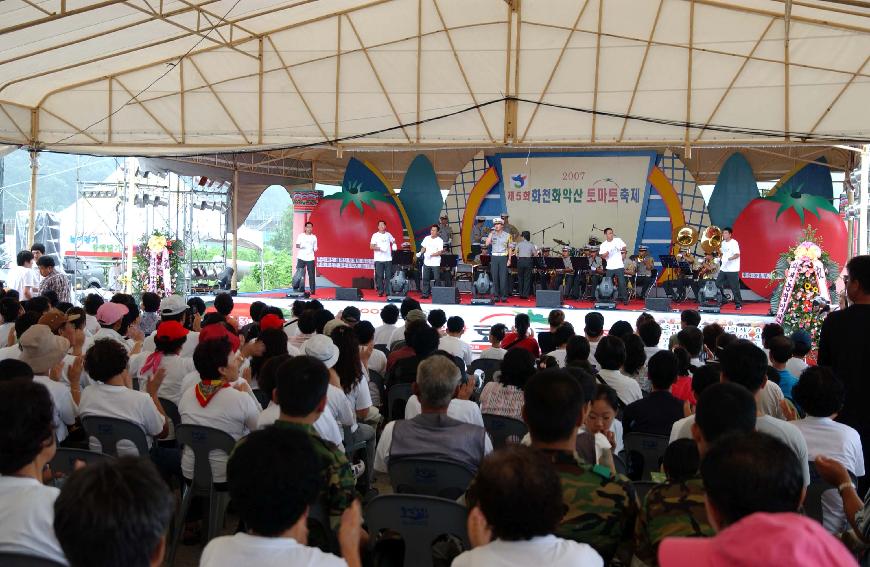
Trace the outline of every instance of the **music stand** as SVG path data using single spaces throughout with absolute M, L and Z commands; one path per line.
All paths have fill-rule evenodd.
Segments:
M 692 273 L 692 268 L 690 264 L 688 262 L 684 261 L 678 261 L 677 264 L 683 275 L 691 275 Z
M 413 262 L 412 261 L 412 252 L 409 250 L 393 250 L 392 253 L 392 263 L 404 266 L 411 266 Z
M 544 259 L 547 270 L 565 270 L 564 259 L 560 256 L 558 257 L 548 257 Z
M 441 261 L 440 268 L 455 268 L 458 266 L 458 262 L 459 256 L 455 254 L 442 254 L 440 257 Z
M 580 256 L 578 257 L 572 257 L 572 265 L 574 265 L 577 272 L 591 271 L 591 265 L 588 257 L 584 256 Z

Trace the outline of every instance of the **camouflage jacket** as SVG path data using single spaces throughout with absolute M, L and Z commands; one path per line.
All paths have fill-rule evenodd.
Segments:
M 344 453 L 333 444 L 320 438 L 312 426 L 299 424 L 279 420 L 274 423 L 274 427 L 301 430 L 309 434 L 314 448 L 321 460 L 324 482 L 324 487 L 321 496 L 328 506 L 330 517 L 340 516 L 345 509 L 351 505 L 355 497 L 355 482 L 350 465 Z
M 705 506 L 705 492 L 701 479 L 697 476 L 682 482 L 669 482 L 652 488 L 647 494 L 637 518 L 636 535 L 636 556 L 651 567 L 657 565 L 657 552 L 659 544 L 665 537 L 703 537 L 715 535 L 708 521 Z
M 637 508 L 634 492 L 625 478 L 612 479 L 601 476 L 575 454 L 552 450 L 540 450 L 552 460 L 562 483 L 563 497 L 566 511 L 556 533 L 560 537 L 591 545 L 604 559 L 606 565 L 618 552 L 620 556 L 629 556 Z M 618 549 L 626 546 L 630 549 Z

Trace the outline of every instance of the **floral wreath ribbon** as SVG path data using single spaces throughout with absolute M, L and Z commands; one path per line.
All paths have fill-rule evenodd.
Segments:
M 776 315 L 775 322 L 781 325 L 784 319 L 787 307 L 790 302 L 798 277 L 802 270 L 806 272 L 811 270 L 814 274 L 817 282 L 819 295 L 830 303 L 830 295 L 824 267 L 820 260 L 821 250 L 818 245 L 810 242 L 803 242 L 797 246 L 794 253 L 796 258 L 791 263 L 785 278 L 782 295 Z

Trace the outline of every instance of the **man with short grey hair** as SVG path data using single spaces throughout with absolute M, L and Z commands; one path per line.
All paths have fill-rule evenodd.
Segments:
M 392 421 L 384 429 L 378 444 L 374 465 L 375 471 L 387 473 L 390 460 L 413 459 L 430 459 L 448 461 L 465 467 L 475 474 L 482 458 L 492 450 L 492 445 L 484 429 L 452 418 L 447 415 L 447 409 L 459 384 L 461 375 L 459 369 L 454 362 L 445 356 L 434 353 L 419 364 L 413 390 L 420 400 L 422 413 L 412 419 Z

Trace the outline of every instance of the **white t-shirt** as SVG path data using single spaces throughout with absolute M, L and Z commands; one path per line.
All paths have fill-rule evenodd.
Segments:
M 14 329 L 15 322 L 10 322 L 1 324 L 0 325 L 0 347 L 5 347 L 9 345 L 8 341 L 10 330 Z M 13 332 L 13 342 L 15 337 Z
M 0 348 L 0 361 L 7 359 L 19 359 L 21 354 L 21 350 L 17 344 L 14 344 L 7 347 Z
M 54 511 L 54 503 L 60 492 L 57 488 L 43 485 L 34 478 L 7 476 L 0 476 L 0 543 L 0 553 L 17 553 L 49 559 L 64 565 L 68 563 L 53 530 Z
M 781 389 L 777 383 L 767 380 L 762 390 L 762 395 L 758 401 L 759 410 L 764 414 L 781 420 L 785 419 L 780 403 L 785 399 Z
M 730 259 L 734 254 L 740 254 L 740 248 L 738 242 L 733 238 L 727 241 L 722 240 L 721 244 L 720 253 L 722 261 L 720 269 L 721 272 L 740 272 L 740 258 Z
M 450 403 L 447 412 L 448 417 L 477 426 L 484 427 L 481 410 L 479 405 L 473 401 L 453 398 Z M 416 395 L 412 395 L 408 400 L 405 407 L 405 419 L 410 420 L 422 413 L 420 401 Z
M 288 537 L 263 537 L 240 532 L 230 536 L 224 536 L 213 539 L 204 549 L 199 563 L 200 567 L 236 567 L 240 565 L 250 565 L 260 567 L 283 567 L 287 566 L 300 567 L 347 567 L 345 560 L 316 548 L 303 545 Z
M 529 540 L 507 541 L 498 539 L 488 544 L 462 553 L 453 560 L 451 567 L 525 567 L 533 565 L 552 567 L 604 567 L 603 559 L 590 545 L 560 538 L 554 535 L 535 537 Z
M 861 438 L 855 429 L 826 417 L 822 418 L 809 416 L 803 419 L 791 422 L 803 435 L 807 445 L 809 459 L 813 460 L 820 455 L 834 459 L 858 477 L 864 476 L 865 470 Z M 823 524 L 830 533 L 840 533 L 850 527 L 844 513 L 842 500 L 836 490 L 829 490 L 822 494 Z
M 363 373 L 360 380 L 346 395 L 347 399 L 353 409 L 356 411 L 367 409 L 373 405 L 369 387 L 369 382 L 367 374 Z
M 805 360 L 799 358 L 793 357 L 786 363 L 786 368 L 795 378 L 799 379 L 801 374 L 809 365 Z
M 439 267 L 441 264 L 441 256 L 433 256 L 433 254 L 444 250 L 444 241 L 439 237 L 426 236 L 422 241 L 421 246 L 426 251 L 423 253 L 424 265 L 432 267 Z
M 95 315 L 86 314 L 85 330 L 88 335 L 92 336 L 98 332 L 101 327 Z
M 621 250 L 627 246 L 621 238 L 614 237 L 612 241 L 605 241 L 601 243 L 600 248 L 599 255 L 603 257 L 605 253 L 609 253 L 605 261 L 606 262 L 605 269 L 609 270 L 620 269 L 624 267 L 624 262 L 622 257 Z
M 461 358 L 467 367 L 473 361 L 470 345 L 466 342 L 459 338 L 448 335 L 443 335 L 439 341 L 439 349 L 447 352 L 454 356 Z
M 566 356 L 567 352 L 565 348 L 558 348 L 545 354 L 554 358 L 557 362 L 559 367 L 565 367 L 566 363 Z
M 296 243 L 298 247 L 296 250 L 296 256 L 298 260 L 307 261 L 313 261 L 315 258 L 315 253 L 318 249 L 317 242 L 317 237 L 312 234 L 302 233 L 297 236 Z
M 642 391 L 637 381 L 626 376 L 617 370 L 609 370 L 601 369 L 598 374 L 603 378 L 607 385 L 613 388 L 622 402 L 627 405 L 635 401 L 642 399 Z
M 373 349 L 369 357 L 367 365 L 367 369 L 378 373 L 382 376 L 385 376 L 386 372 L 387 358 L 383 352 L 377 349 Z
M 390 337 L 388 344 L 390 348 L 397 342 L 405 340 L 405 327 L 404 325 L 400 327 L 395 327 Z
M 692 414 L 673 423 L 669 440 L 669 444 L 679 439 L 691 439 L 693 438 L 691 430 L 695 420 L 695 415 Z
M 167 399 L 178 405 L 183 391 L 183 380 L 190 373 L 196 371 L 192 358 L 183 357 L 178 355 L 164 355 L 160 363 L 160 368 L 165 369 L 166 373 L 158 392 L 158 397 Z M 153 372 L 149 371 L 143 375 L 140 369 L 150 354 L 139 353 L 145 355 L 138 358 L 136 370 L 140 380 L 140 389 L 144 389 L 144 383 L 153 376 Z M 130 368 L 131 375 L 134 371 L 133 363 L 131 359 Z
M 355 431 L 357 427 L 356 417 L 352 405 L 344 391 L 340 388 L 330 384 L 327 391 L 327 410 L 331 412 L 339 426 L 347 426 L 351 427 L 351 431 Z
M 179 411 L 182 423 L 210 427 L 223 431 L 238 440 L 256 428 L 261 408 L 251 396 L 228 386 L 220 390 L 204 408 L 196 398 L 195 388 L 191 388 L 183 393 L 179 405 Z M 226 482 L 226 467 L 228 455 L 221 451 L 213 451 L 210 456 L 213 478 L 215 483 Z M 194 457 L 192 450 L 185 446 L 181 464 L 183 476 L 188 479 L 193 479 Z
M 78 410 L 70 392 L 70 388 L 66 385 L 60 382 L 55 381 L 46 376 L 36 375 L 32 381 L 39 383 L 46 387 L 52 398 L 54 406 L 54 424 L 56 436 L 58 443 L 64 441 L 68 435 L 68 430 L 67 426 L 74 424 Z
M 790 447 L 797 457 L 801 465 L 804 479 L 804 485 L 808 486 L 810 482 L 809 463 L 807 444 L 801 432 L 796 426 L 789 422 L 766 415 L 757 417 L 756 423 L 756 430 L 760 432 L 765 433 L 777 438 Z
M 195 369 L 184 377 L 181 384 L 181 389 L 182 395 L 202 380 L 199 374 Z M 245 378 L 239 377 L 230 383 L 230 387 L 236 387 L 246 383 Z M 259 402 L 251 389 L 250 396 L 259 406 Z
M 478 358 L 484 359 L 488 359 L 503 360 L 505 355 L 507 351 L 499 347 L 491 347 L 481 352 Z
M 377 445 L 374 466 L 375 471 L 383 473 L 388 473 L 388 467 L 392 438 L 393 429 L 396 422 L 392 421 L 387 424 L 382 432 Z M 493 449 L 491 440 L 488 434 L 485 434 L 484 439 L 485 443 L 484 448 L 484 455 L 488 455 Z M 453 417 L 450 413 L 450 409 L 448 406 L 448 417 Z
M 188 334 L 179 354 L 183 357 L 192 357 L 195 349 L 199 342 L 199 332 L 190 331 Z M 154 342 L 154 332 L 152 334 L 146 337 L 143 342 L 142 352 L 153 353 L 156 349 Z
M 155 405 L 150 395 L 143 391 L 136 391 L 123 386 L 112 385 L 96 382 L 82 393 L 79 411 L 81 417 L 93 416 L 117 418 L 130 422 L 140 427 L 146 435 L 148 446 L 152 446 L 152 437 L 161 433 L 165 423 L 165 419 Z M 117 446 L 118 456 L 139 456 L 137 449 L 133 443 L 122 439 Z M 96 438 L 91 437 L 89 441 L 89 449 L 100 452 L 104 450 Z
M 396 324 L 382 324 L 375 329 L 374 338 L 374 345 L 385 345 L 389 344 L 391 338 L 393 333 L 396 328 Z
M 388 232 L 381 233 L 377 232 L 371 236 L 370 244 L 376 245 L 373 256 L 375 262 L 392 262 L 392 256 L 391 251 L 396 249 L 396 242 L 393 236 Z
M 33 269 L 17 265 L 9 269 L 6 282 L 7 289 L 14 289 L 18 291 L 21 302 L 26 299 L 25 292 L 25 288 L 29 287 L 34 288 L 38 288 L 39 283 L 36 274 Z M 36 295 L 36 289 L 33 294 Z
M 86 338 L 83 347 L 83 352 L 87 352 L 90 348 L 97 340 L 106 339 L 111 339 L 123 345 L 129 353 L 134 348 L 135 342 L 131 339 L 125 338 L 116 331 L 114 329 L 101 327 L 92 337 Z M 152 351 L 153 349 L 153 338 L 152 340 Z
M 320 437 L 324 440 L 331 442 L 337 446 L 340 451 L 344 451 L 342 431 L 330 412 L 324 411 L 314 423 L 313 427 Z M 269 405 L 261 413 L 257 422 L 257 429 L 262 429 L 275 423 L 280 416 L 280 406 L 270 401 Z

